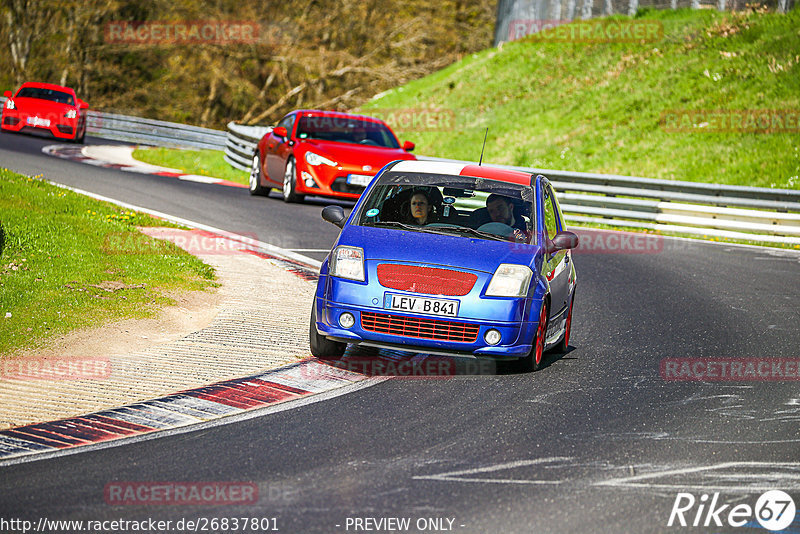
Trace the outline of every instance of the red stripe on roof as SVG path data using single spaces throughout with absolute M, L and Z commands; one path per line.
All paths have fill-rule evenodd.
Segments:
M 530 185 L 531 179 L 531 174 L 525 172 L 488 166 L 466 165 L 459 174 L 463 176 L 477 177 L 500 181 L 522 185 Z

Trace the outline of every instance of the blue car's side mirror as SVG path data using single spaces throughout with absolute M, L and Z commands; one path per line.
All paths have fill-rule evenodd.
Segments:
M 339 228 L 343 228 L 346 219 L 343 208 L 340 206 L 334 205 L 326 206 L 322 211 L 322 218 L 327 221 L 339 227 Z

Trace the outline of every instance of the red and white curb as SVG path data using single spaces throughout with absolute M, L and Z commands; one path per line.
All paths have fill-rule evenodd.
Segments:
M 182 180 L 241 188 L 246 188 L 249 186 L 219 178 L 184 173 L 180 170 L 152 165 L 136 160 L 131 156 L 135 146 L 99 145 L 76 146 L 72 145 L 50 145 L 42 148 L 42 153 L 61 158 L 101 167 L 118 169 L 122 171 L 176 178 Z
M 374 383 L 382 380 L 368 378 L 361 374 L 333 367 L 312 359 L 308 359 L 286 367 L 269 371 L 263 374 L 220 382 L 210 385 L 91 414 L 0 431 L 0 463 L 5 464 L 7 460 L 34 455 L 38 457 L 49 453 L 188 427 L 193 431 L 200 424 L 249 412 L 254 410 L 353 385 L 363 381 Z

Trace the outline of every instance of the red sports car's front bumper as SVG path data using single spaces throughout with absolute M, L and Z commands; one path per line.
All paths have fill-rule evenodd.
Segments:
M 27 131 L 50 132 L 54 137 L 64 139 L 74 139 L 78 136 L 82 118 L 78 116 L 74 118 L 67 118 L 63 114 L 45 113 L 39 114 L 13 110 L 4 109 L 0 123 L 1 130 L 14 132 Z
M 310 165 L 307 161 L 297 161 L 297 190 L 299 194 L 316 195 L 349 199 L 357 199 L 374 176 L 380 169 L 365 171 L 360 166 L 344 164 L 340 164 L 336 166 L 322 165 Z

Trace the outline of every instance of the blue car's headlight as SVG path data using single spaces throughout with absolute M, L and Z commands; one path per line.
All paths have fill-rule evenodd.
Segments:
M 330 166 L 335 166 L 338 164 L 332 160 L 310 151 L 305 153 L 305 159 L 310 165 L 315 166 L 323 164 Z
M 486 295 L 500 297 L 524 297 L 527 293 L 532 275 L 531 269 L 527 266 L 515 264 L 501 264 L 496 270 L 487 289 Z
M 365 281 L 363 254 L 363 249 L 357 247 L 343 246 L 339 246 L 332 252 L 330 263 L 330 275 L 343 278 L 361 281 Z

